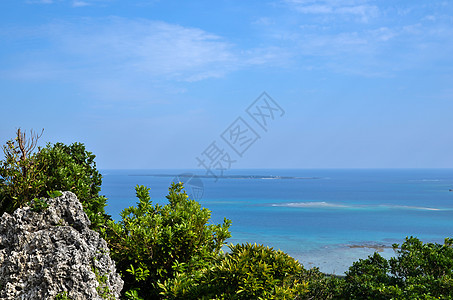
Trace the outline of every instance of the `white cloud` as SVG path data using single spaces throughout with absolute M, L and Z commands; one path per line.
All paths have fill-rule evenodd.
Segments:
M 379 8 L 374 5 L 367 4 L 367 1 L 359 0 L 347 0 L 343 1 L 333 0 L 324 0 L 320 1 L 308 0 L 283 0 L 297 11 L 304 14 L 325 15 L 331 15 L 347 17 L 351 16 L 355 17 L 357 21 L 366 22 L 375 17 L 379 14 Z
M 59 2 L 67 3 L 71 5 L 73 6 L 71 7 L 83 7 L 92 5 L 96 3 L 98 3 L 107 2 L 111 0 L 26 0 L 26 3 L 31 4 L 53 4 Z
M 78 73 L 93 74 L 102 72 L 106 74 L 130 77 L 139 76 L 154 80 L 199 81 L 204 79 L 221 77 L 228 73 L 251 65 L 279 63 L 279 55 L 282 51 L 275 47 L 261 47 L 257 49 L 239 49 L 233 44 L 221 37 L 198 28 L 191 28 L 159 21 L 153 21 L 144 19 L 134 20 L 115 17 L 103 19 L 84 19 L 77 22 L 66 22 L 62 21 L 31 29 L 29 35 L 42 40 L 46 48 L 28 50 L 37 52 L 32 62 L 26 61 L 14 71 L 16 78 L 22 72 L 26 78 L 39 78 L 39 68 L 35 67 L 39 63 L 45 65 L 52 61 L 52 73 L 42 69 L 43 77 L 48 78 L 49 74 L 66 73 Z M 62 71 L 58 73 L 58 65 Z
M 297 10 L 302 13 L 311 14 L 325 14 L 332 13 L 333 11 L 333 7 L 326 5 L 308 5 L 304 6 L 297 6 Z
M 369 31 L 370 37 L 371 38 L 372 38 L 376 41 L 386 42 L 398 36 L 400 33 L 394 30 L 387 27 L 380 27 L 380 28 L 372 30 Z
M 423 20 L 432 21 L 433 21 L 433 22 L 437 20 L 437 17 L 433 15 L 429 15 L 425 17 L 424 16 Z
M 73 2 L 72 6 L 75 7 L 82 7 L 91 5 L 90 3 L 83 1 L 73 1 Z
M 52 0 L 29 0 L 27 1 L 26 2 L 26 3 L 31 4 L 51 4 L 55 2 Z
M 377 6 L 367 5 L 356 5 L 354 6 L 349 6 L 337 7 L 336 11 L 341 14 L 348 14 L 358 16 L 362 22 L 368 22 L 370 18 L 374 18 L 379 14 L 379 10 Z
M 322 56 L 326 57 L 329 56 L 334 57 L 356 55 L 360 53 L 362 54 L 366 52 L 368 47 L 370 46 L 369 41 L 366 36 L 364 36 L 356 32 L 350 32 L 346 33 L 317 35 L 315 34 L 305 35 L 300 41 L 299 47 L 301 54 L 313 56 Z
M 220 37 L 196 28 L 188 28 L 163 22 L 144 20 L 132 21 L 119 18 L 111 18 L 106 22 L 99 24 L 89 19 L 84 25 L 62 24 L 51 25 L 49 31 L 53 33 L 52 39 L 60 46 L 60 51 L 64 54 L 84 62 L 90 62 L 92 67 L 106 67 L 113 71 L 140 73 L 146 76 L 163 77 L 167 79 L 191 80 L 222 76 L 226 72 L 233 68 L 237 59 L 232 51 L 233 46 Z
M 238 70 L 257 65 L 280 64 L 284 51 L 275 47 L 261 47 L 257 49 L 240 49 L 222 37 L 197 28 L 191 28 L 159 21 L 154 21 L 143 19 L 133 20 L 115 17 L 99 19 L 86 18 L 75 22 L 62 21 L 26 30 L 22 28 L 16 31 L 27 41 L 32 37 L 35 42 L 33 49 L 27 49 L 27 53 L 15 53 L 10 68 L 1 70 L 0 77 L 17 80 L 38 81 L 43 80 L 47 81 L 58 80 L 79 86 L 99 100 L 116 102 L 123 101 L 132 101 L 136 103 L 149 100 L 156 90 L 170 91 L 181 88 L 185 82 L 192 82 L 221 77 Z
M 387 4 L 383 5 L 376 1 L 364 0 L 281 0 L 291 11 L 299 13 L 300 18 L 293 18 L 288 22 L 268 31 L 268 36 L 274 39 L 286 49 L 293 49 L 293 60 L 298 61 L 301 68 L 328 70 L 345 74 L 355 74 L 369 76 L 394 76 L 396 72 L 429 67 L 435 62 L 442 61 L 449 62 L 451 55 L 445 54 L 453 48 L 453 18 L 446 18 L 448 10 L 435 4 L 408 3 L 391 5 Z M 400 14 L 404 10 L 406 14 Z
M 267 26 L 274 25 L 275 23 L 275 21 L 270 18 L 266 17 L 260 17 L 253 21 L 252 24 L 257 25 Z
M 232 43 L 226 38 L 201 29 L 145 19 L 130 19 L 113 17 L 100 19 L 88 18 L 66 22 L 62 21 L 38 28 L 30 29 L 29 35 L 37 35 L 48 48 L 29 50 L 38 53 L 33 59 L 20 61 L 9 74 L 18 79 L 23 73 L 23 78 L 47 78 L 67 74 L 66 78 L 76 77 L 89 81 L 98 81 L 103 77 L 103 88 L 108 86 L 107 82 L 113 77 L 121 79 L 131 85 L 134 80 L 190 82 L 222 77 L 235 71 L 256 66 L 271 66 L 310 69 L 329 69 L 350 74 L 354 69 L 357 73 L 376 74 L 392 73 L 397 68 L 401 69 L 414 67 L 420 58 L 427 60 L 437 57 L 452 48 L 451 19 L 443 19 L 434 11 L 427 14 L 432 17 L 425 19 L 399 15 L 400 8 L 375 8 L 369 0 L 277 0 L 287 3 L 302 14 L 315 14 L 315 18 L 305 17 L 301 18 L 275 19 L 267 17 L 257 17 L 254 23 L 260 31 L 259 38 L 252 36 L 257 47 L 241 47 Z M 322 22 L 326 19 L 333 20 L 330 16 L 346 18 L 344 22 Z M 82 0 L 92 4 L 92 0 Z

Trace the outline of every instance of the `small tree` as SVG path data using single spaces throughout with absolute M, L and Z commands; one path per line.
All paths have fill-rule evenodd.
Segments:
M 42 134 L 37 134 L 31 131 L 30 136 L 27 140 L 26 133 L 19 128 L 16 133 L 16 139 L 8 141 L 2 148 L 5 156 L 4 160 L 0 160 L 0 213 L 7 212 L 11 212 L 15 209 L 22 206 L 27 202 L 37 196 L 44 186 L 42 171 L 43 165 L 38 163 L 38 158 L 34 152 L 38 141 Z

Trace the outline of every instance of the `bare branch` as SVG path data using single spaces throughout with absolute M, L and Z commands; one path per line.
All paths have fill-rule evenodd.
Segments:
M 20 127 L 17 131 L 17 137 L 16 139 L 18 143 L 18 146 L 20 150 L 20 159 L 21 161 L 25 161 L 30 153 L 36 148 L 38 140 L 42 135 L 44 130 L 43 128 L 40 134 L 38 134 L 34 133 L 32 129 L 30 132 L 30 137 L 27 141 L 26 133 L 21 131 Z

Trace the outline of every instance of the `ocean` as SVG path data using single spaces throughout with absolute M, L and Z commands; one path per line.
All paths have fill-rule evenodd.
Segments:
M 415 236 L 425 242 L 443 242 L 446 237 L 452 237 L 453 219 L 453 169 L 249 169 L 225 171 L 223 178 L 214 178 L 206 175 L 204 170 L 102 170 L 103 177 L 102 192 L 108 199 L 106 210 L 117 221 L 121 210 L 137 203 L 134 186 L 143 185 L 151 188 L 150 193 L 153 203 L 167 204 L 165 196 L 172 181 L 181 181 L 185 183 L 187 193 L 211 211 L 211 223 L 222 223 L 225 216 L 232 221 L 231 231 L 232 237 L 226 242 L 235 244 L 248 242 L 266 245 L 284 251 L 301 262 L 306 268 L 319 267 L 322 272 L 340 275 L 344 273 L 353 262 L 366 257 L 376 251 L 387 258 L 393 255 L 392 243 L 403 243 L 405 236 Z

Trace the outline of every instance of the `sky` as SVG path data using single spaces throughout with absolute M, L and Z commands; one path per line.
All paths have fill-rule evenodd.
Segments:
M 17 129 L 44 131 L 40 144 L 82 142 L 95 156 L 99 169 L 203 169 L 207 171 L 246 168 L 453 168 L 453 1 L 289 0 L 248 1 L 230 0 L 207 1 L 109 0 L 1 0 L 0 5 L 0 144 L 12 139 Z

